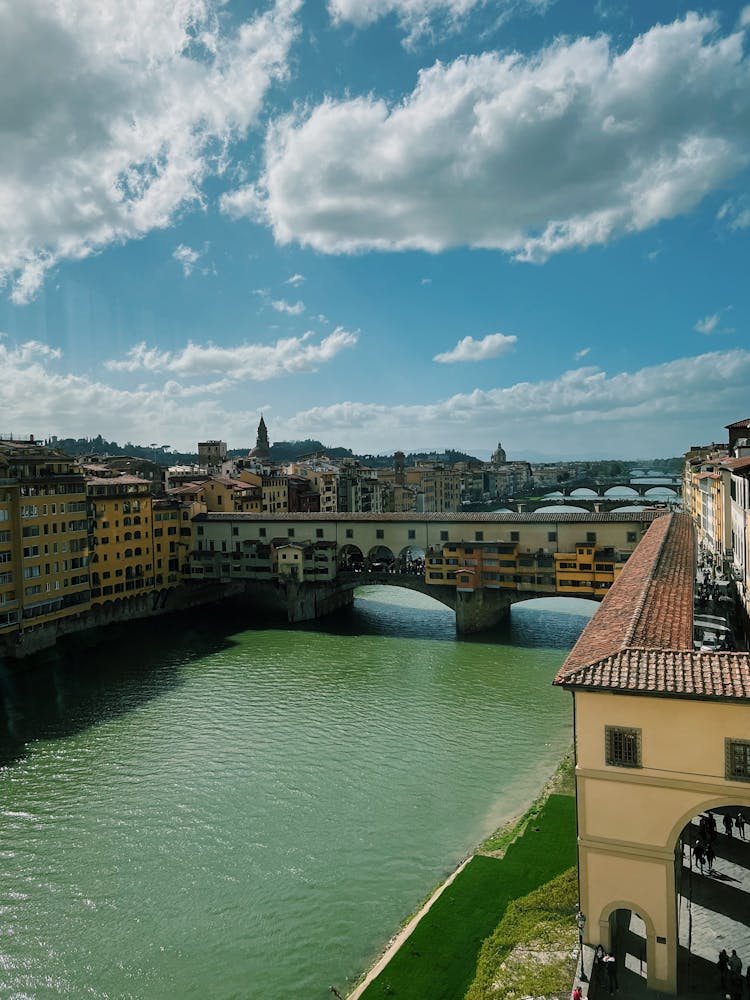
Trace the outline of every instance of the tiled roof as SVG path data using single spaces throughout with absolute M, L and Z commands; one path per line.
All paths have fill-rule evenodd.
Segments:
M 583 667 L 566 677 L 563 683 L 586 688 L 605 688 L 626 693 L 641 693 L 665 696 L 750 699 L 750 656 L 746 653 L 665 650 L 630 648 Z
M 721 468 L 727 468 L 733 471 L 738 471 L 750 468 L 750 456 L 745 456 L 745 457 L 730 459 L 724 459 L 720 462 Z
M 750 417 L 742 420 L 735 422 L 725 426 L 726 429 L 735 429 L 750 428 Z
M 750 653 L 693 651 L 693 632 L 694 534 L 690 517 L 685 514 L 674 514 L 653 523 L 575 645 L 557 675 L 555 683 L 566 687 L 668 697 L 726 699 L 750 699 Z
M 668 516 L 668 511 L 661 509 L 646 509 L 638 512 L 584 513 L 515 513 L 459 512 L 425 513 L 410 512 L 375 514 L 367 513 L 330 513 L 326 512 L 300 513 L 212 513 L 204 516 L 209 519 L 218 520 L 276 521 L 313 522 L 331 521 L 364 522 L 400 522 L 503 523 L 519 524 L 545 523 L 554 524 L 577 523 L 621 522 L 650 524 L 654 520 Z

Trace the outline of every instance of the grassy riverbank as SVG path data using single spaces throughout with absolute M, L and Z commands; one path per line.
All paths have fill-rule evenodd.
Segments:
M 362 1000 L 393 998 L 400 1000 L 462 1000 L 475 977 L 479 953 L 483 943 L 497 929 L 512 901 L 520 899 L 570 868 L 575 862 L 575 801 L 570 792 L 570 764 L 565 761 L 543 793 L 521 818 L 486 841 L 480 853 L 474 856 L 435 902 L 385 968 L 362 993 Z

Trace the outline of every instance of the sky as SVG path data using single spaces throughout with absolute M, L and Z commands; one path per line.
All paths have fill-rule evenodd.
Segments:
M 312 438 L 367 454 L 454 448 L 484 457 L 500 442 L 513 458 L 660 457 L 725 437 L 724 424 L 750 416 L 750 4 L 647 0 L 280 0 L 258 6 L 244 0 L 23 0 L 0 0 L 0 434 L 105 438 L 195 451 L 199 440 L 220 438 L 232 448 L 252 448 L 261 412 L 273 441 Z

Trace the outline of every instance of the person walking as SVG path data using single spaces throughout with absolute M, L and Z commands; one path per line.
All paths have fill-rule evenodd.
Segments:
M 735 824 L 740 836 L 744 840 L 745 838 L 745 829 L 746 821 L 743 813 L 740 811 L 735 818 Z
M 710 842 L 706 848 L 706 860 L 708 867 L 708 873 L 709 875 L 713 874 L 713 868 L 714 862 L 716 857 L 715 852 L 711 843 Z
M 613 953 L 610 952 L 605 955 L 604 960 L 607 976 L 609 994 L 612 995 L 619 990 L 617 974 L 616 959 Z
M 705 848 L 702 840 L 698 838 L 693 848 L 693 852 L 696 863 L 698 864 L 702 874 L 705 861 Z
M 733 835 L 733 823 L 732 818 L 729 814 L 725 813 L 723 816 L 722 822 L 724 827 L 726 836 L 731 839 Z
M 734 975 L 740 976 L 742 969 L 742 962 L 735 949 L 732 949 L 731 955 L 729 956 L 728 963 L 730 972 Z
M 719 953 L 717 964 L 720 977 L 720 985 L 722 992 L 726 991 L 729 969 L 727 949 L 722 948 Z

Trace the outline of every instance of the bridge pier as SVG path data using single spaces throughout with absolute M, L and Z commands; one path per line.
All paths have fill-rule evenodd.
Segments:
M 456 632 L 460 635 L 469 634 L 483 631 L 498 624 L 509 616 L 512 600 L 509 593 L 499 590 L 482 589 L 471 592 L 456 592 Z
M 299 582 L 291 579 L 285 581 L 281 587 L 286 603 L 288 622 L 292 624 L 316 619 L 353 604 L 354 597 L 353 589 L 341 589 L 332 584 Z

